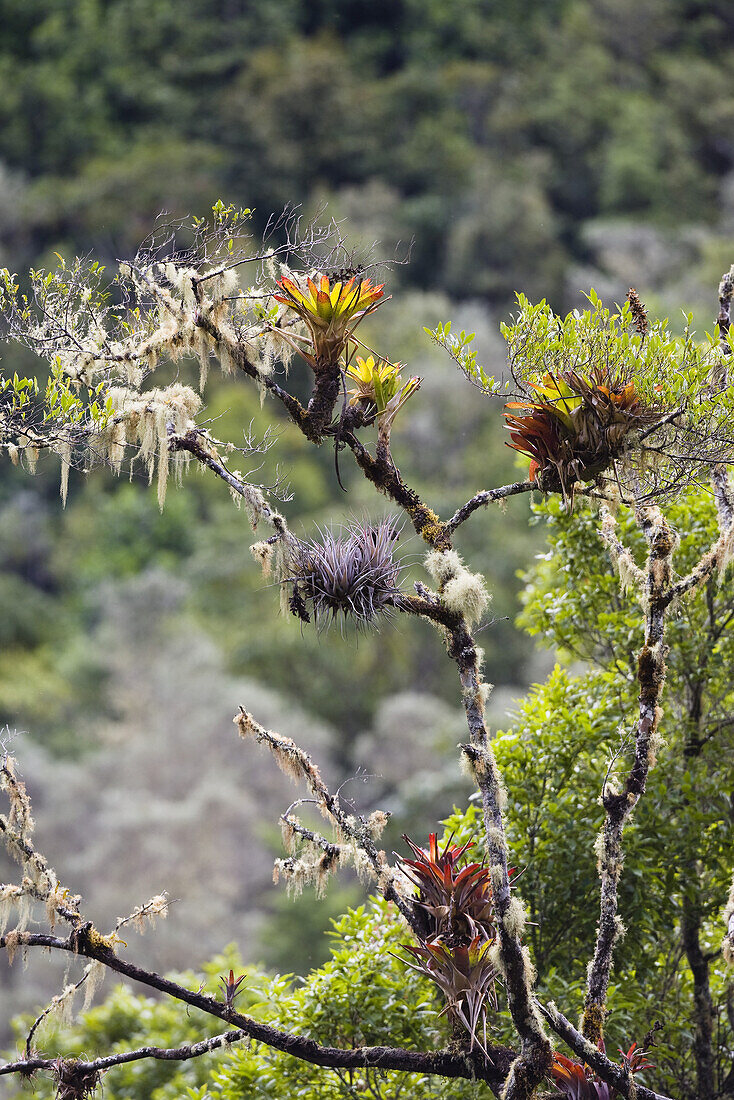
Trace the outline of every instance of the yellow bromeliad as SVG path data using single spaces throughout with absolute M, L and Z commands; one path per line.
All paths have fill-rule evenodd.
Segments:
M 348 380 L 356 383 L 355 387 L 349 390 L 351 397 L 350 404 L 356 404 L 361 400 L 374 402 L 377 406 L 378 412 L 382 412 L 387 404 L 396 393 L 401 381 L 400 374 L 401 364 L 384 361 L 375 362 L 374 356 L 370 356 L 366 359 L 356 356 L 356 363 L 348 365 L 346 372 Z
M 351 406 L 361 401 L 375 403 L 378 415 L 388 412 L 396 412 L 420 385 L 420 378 L 411 378 L 403 386 L 400 371 L 403 365 L 382 360 L 376 362 L 372 355 L 365 359 L 357 355 L 355 363 L 348 366 L 346 370 L 347 379 L 357 384 L 349 390 Z
M 373 286 L 369 279 L 358 280 L 354 276 L 346 282 L 336 282 L 332 288 L 328 276 L 321 275 L 318 286 L 311 277 L 307 278 L 304 292 L 293 279 L 285 277 L 277 284 L 285 291 L 286 297 L 275 295 L 277 300 L 289 305 L 302 315 L 306 320 L 311 319 L 322 328 L 336 320 L 349 320 L 357 315 L 361 316 L 375 308 L 383 294 L 384 284 Z
M 571 388 L 565 379 L 556 376 L 550 373 L 546 373 L 541 384 L 528 384 L 548 403 L 542 406 L 553 412 L 567 427 L 571 428 L 571 413 L 582 405 L 582 397 Z
M 322 274 L 317 283 L 309 276 L 301 286 L 292 278 L 285 277 L 277 282 L 284 294 L 274 296 L 276 301 L 288 306 L 296 312 L 306 324 L 309 330 L 314 354 L 310 355 L 299 347 L 302 355 L 316 368 L 325 364 L 333 365 L 343 350 L 346 342 L 361 321 L 382 303 L 384 284 L 373 285 L 369 279 L 350 278 L 347 282 L 338 281 L 332 286 L 328 276 Z

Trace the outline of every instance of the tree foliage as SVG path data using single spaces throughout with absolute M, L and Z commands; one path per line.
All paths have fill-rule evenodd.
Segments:
M 732 27 L 727 5 L 664 0 L 558 0 L 496 6 L 487 0 L 461 0 L 448 17 L 440 3 L 311 3 L 289 0 L 277 4 L 129 0 L 42 3 L 5 0 L 0 13 L 7 28 L 0 56 L 0 156 L 7 167 L 4 189 L 12 197 L 1 228 L 5 246 L 19 262 L 38 264 L 40 253 L 103 250 L 106 261 L 131 251 L 161 207 L 178 215 L 204 207 L 222 193 L 256 208 L 259 230 L 269 210 L 299 200 L 314 207 L 327 196 L 341 215 L 356 216 L 365 240 L 417 240 L 409 281 L 463 297 L 479 296 L 506 309 L 519 286 L 534 299 L 548 294 L 556 304 L 583 285 L 573 268 L 591 263 L 611 277 L 621 233 L 608 219 L 633 219 L 633 236 L 656 225 L 713 224 L 727 215 L 726 187 L 733 168 Z M 683 234 L 678 260 L 683 278 L 690 269 L 690 248 L 706 263 L 705 249 Z M 644 291 L 661 289 L 667 275 L 653 261 Z M 601 231 L 611 248 L 594 249 L 593 233 Z M 634 261 L 647 268 L 647 253 L 665 247 L 658 241 Z

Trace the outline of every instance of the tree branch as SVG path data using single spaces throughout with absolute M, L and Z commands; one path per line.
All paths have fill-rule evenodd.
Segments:
M 195 428 L 184 435 L 169 434 L 169 448 L 174 451 L 188 452 L 227 484 L 232 492 L 241 497 L 255 514 L 262 516 L 272 526 L 279 537 L 287 541 L 293 538 L 288 529 L 284 518 L 265 501 L 259 489 L 231 473 L 218 456 L 205 446 L 201 430 Z
M 722 464 L 718 464 L 712 470 L 712 484 L 719 520 L 720 530 L 725 531 L 731 530 L 734 525 L 734 489 L 731 483 L 728 467 Z
M 350 841 L 353 849 L 363 853 L 369 870 L 375 879 L 378 889 L 384 898 L 395 905 L 411 929 L 416 930 L 416 919 L 412 904 L 397 888 L 395 872 L 375 843 L 369 820 L 354 817 L 344 811 L 338 795 L 332 795 L 322 778 L 319 770 L 308 754 L 290 738 L 266 729 L 242 708 L 234 720 L 242 738 L 254 737 L 257 742 L 266 744 L 281 770 L 295 780 L 301 779 L 305 781 L 321 814 L 337 831 L 338 839 Z M 313 871 L 316 876 L 322 868 L 314 865 Z M 327 872 L 332 869 L 331 865 L 323 870 Z
M 700 587 L 714 572 L 727 564 L 734 551 L 734 496 L 727 466 L 719 465 L 712 470 L 712 484 L 719 522 L 720 536 L 707 553 L 703 555 L 692 571 L 670 588 L 668 599 L 672 603 L 688 592 Z
M 248 353 L 246 345 L 236 337 L 235 333 L 224 329 L 224 325 L 217 325 L 209 315 L 203 314 L 197 318 L 196 325 L 213 340 L 217 348 L 225 347 L 230 358 L 236 367 L 263 387 L 282 404 L 291 419 L 311 442 L 321 443 L 321 432 L 313 432 L 308 412 L 298 400 L 282 387 L 269 375 L 262 372 Z
M 416 532 L 434 549 L 445 550 L 451 548 L 451 534 L 448 524 L 442 523 L 437 514 L 422 501 L 417 492 L 406 484 L 396 466 L 384 458 L 375 458 L 350 429 L 342 433 L 341 438 L 351 449 L 358 465 L 367 479 L 381 492 L 401 507 L 409 517 Z
M 699 892 L 696 881 L 695 860 L 691 859 L 687 869 L 690 881 L 687 889 L 682 890 L 681 907 L 681 940 L 693 979 L 694 1021 L 693 1051 L 696 1064 L 696 1089 L 698 1097 L 713 1096 L 715 1091 L 715 1075 L 714 1052 L 712 1044 L 715 1018 L 709 978 L 709 962 L 701 947 L 701 930 L 702 918 Z
M 152 1046 L 147 1046 L 133 1051 L 121 1052 L 82 1063 L 85 1074 L 94 1075 L 104 1072 L 116 1066 L 144 1059 L 182 1061 L 202 1056 L 219 1048 L 227 1047 L 247 1037 L 246 1032 L 240 1029 L 228 1031 L 197 1043 L 186 1044 L 177 1048 L 163 1048 Z M 37 1071 L 54 1070 L 58 1065 L 58 1059 L 28 1058 L 0 1065 L 0 1076 L 18 1073 L 25 1077 Z
M 28 947 L 37 946 L 64 951 L 98 960 L 110 969 L 146 986 L 155 989 L 236 1027 L 238 1040 L 246 1037 L 310 1063 L 328 1068 L 359 1069 L 367 1067 L 487 1082 L 498 1097 L 514 1056 L 514 1052 L 499 1046 L 490 1048 L 491 1062 L 481 1056 L 443 1051 L 422 1052 L 381 1046 L 346 1049 L 324 1046 L 311 1039 L 274 1028 L 229 1008 L 208 995 L 191 991 L 168 979 L 123 960 L 110 950 L 93 945 L 89 938 L 90 925 L 64 940 L 45 934 L 21 933 L 21 945 Z M 0 1073 L 21 1073 L 33 1068 L 25 1060 L 0 1067 Z M 0 938 L 0 949 L 6 946 L 8 935 Z
M 481 507 L 485 507 L 490 503 L 522 493 L 532 491 L 538 488 L 535 482 L 525 480 L 489 490 L 484 490 L 478 493 L 458 509 L 444 525 L 451 534 L 475 511 Z
M 547 1006 L 540 1005 L 539 1009 L 557 1035 L 562 1038 L 580 1059 L 592 1068 L 599 1077 L 612 1086 L 625 1097 L 635 1100 L 671 1100 L 670 1097 L 657 1093 L 635 1080 L 619 1065 L 609 1060 L 603 1052 L 575 1029 L 563 1014 L 559 1012 L 554 1003 L 550 1002 Z
M 670 602 L 670 580 L 675 538 L 658 508 L 650 507 L 637 511 L 637 520 L 648 542 L 649 550 L 646 572 L 645 611 L 645 642 L 638 656 L 639 711 L 635 736 L 635 757 L 621 790 L 606 782 L 602 792 L 605 820 L 599 841 L 600 913 L 594 956 L 589 967 L 581 1032 L 594 1046 L 602 1039 L 606 1007 L 606 998 L 615 945 L 623 930 L 618 913 L 618 883 L 622 867 L 622 836 L 625 825 L 645 789 L 649 768 L 654 764 L 661 710 L 658 705 L 665 676 L 664 650 L 663 646 L 665 611 Z
M 499 961 L 505 981 L 511 1017 L 521 1041 L 521 1050 L 509 1073 L 503 1100 L 525 1100 L 533 1096 L 538 1084 L 546 1075 L 551 1065 L 551 1046 L 545 1034 L 532 992 L 533 971 L 527 948 L 520 941 L 526 917 L 521 902 L 511 896 L 508 863 L 508 850 L 505 835 L 502 809 L 506 796 L 484 720 L 484 686 L 481 679 L 480 660 L 474 640 L 462 615 L 446 629 L 448 654 L 457 665 L 462 689 L 462 696 L 471 743 L 461 746 L 478 786 L 482 799 L 488 859 L 499 942 Z
M 643 596 L 646 581 L 645 572 L 636 565 L 630 549 L 621 542 L 616 533 L 616 521 L 613 514 L 606 505 L 602 504 L 600 510 L 601 522 L 600 535 L 606 546 L 613 565 L 619 576 L 621 585 L 624 591 L 631 586 L 639 597 Z

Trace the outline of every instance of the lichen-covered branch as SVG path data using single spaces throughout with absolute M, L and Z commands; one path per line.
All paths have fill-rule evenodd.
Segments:
M 268 503 L 259 487 L 251 484 L 228 469 L 204 433 L 198 429 L 194 429 L 179 435 L 172 433 L 168 436 L 170 450 L 187 452 L 226 483 L 235 497 L 239 497 L 243 500 L 254 527 L 261 518 L 273 527 L 277 536 L 287 541 L 293 538 L 288 529 L 284 517 Z
M 267 745 L 280 769 L 295 782 L 305 782 L 319 811 L 335 830 L 343 859 L 349 858 L 359 872 L 370 874 L 375 880 L 380 893 L 387 900 L 394 903 L 410 927 L 414 927 L 415 917 L 412 906 L 399 887 L 399 879 L 388 862 L 384 851 L 379 850 L 375 841 L 388 819 L 386 814 L 374 814 L 366 819 L 348 813 L 342 805 L 338 794 L 332 794 L 324 782 L 317 766 L 306 752 L 290 738 L 266 729 L 243 709 L 234 719 L 241 737 L 245 740 L 252 737 L 259 743 Z M 317 882 L 339 865 L 332 852 L 325 851 L 314 833 L 312 857 L 307 867 L 302 860 L 292 867 L 287 861 L 280 861 L 278 868 L 281 873 L 297 875 L 302 881 L 305 877 Z
M 44 903 L 49 921 L 53 927 L 57 915 L 74 925 L 82 919 L 78 909 L 80 898 L 72 896 L 61 887 L 55 872 L 34 846 L 31 839 L 34 827 L 30 800 L 25 787 L 15 774 L 15 760 L 6 755 L 0 766 L 0 790 L 7 794 L 10 804 L 9 814 L 0 814 L 0 838 L 12 859 L 20 865 L 22 873 L 21 884 L 0 884 L 0 932 L 4 930 L 11 913 L 15 912 L 20 926 L 25 927 L 30 915 L 31 901 L 38 900 Z
M 479 492 L 458 509 L 445 525 L 449 532 L 453 532 L 479 508 L 488 506 L 490 503 L 537 489 L 537 484 L 528 480 L 524 480 L 489 490 L 484 490 Z
M 63 951 L 97 960 L 113 971 L 233 1025 L 246 1037 L 310 1063 L 328 1068 L 355 1069 L 370 1067 L 446 1077 L 486 1081 L 498 1097 L 514 1053 L 503 1047 L 490 1047 L 491 1061 L 449 1051 L 423 1052 L 386 1047 L 362 1047 L 347 1049 L 324 1046 L 311 1039 L 275 1028 L 240 1013 L 206 994 L 189 990 L 177 983 L 154 972 L 148 971 L 118 956 L 91 936 L 91 926 L 85 926 L 65 939 L 34 933 L 22 933 L 21 945 L 25 948 L 39 947 Z M 10 1072 L 23 1073 L 23 1061 L 0 1067 L 0 1074 Z M 6 947 L 10 935 L 0 937 L 0 949 Z
M 521 1041 L 521 1052 L 511 1068 L 503 1098 L 507 1100 L 529 1100 L 550 1067 L 551 1049 L 536 1008 L 532 988 L 534 972 L 527 948 L 520 942 L 526 915 L 521 902 L 510 894 L 507 844 L 505 837 L 502 809 L 506 796 L 484 721 L 483 687 L 476 648 L 469 632 L 459 628 L 451 635 L 449 652 L 458 665 L 471 741 L 463 749 L 481 793 L 489 864 L 493 890 L 493 901 L 498 918 L 499 964 L 504 977 L 511 1016 Z
M 144 1059 L 168 1061 L 183 1061 L 195 1058 L 232 1045 L 248 1037 L 243 1030 L 230 1030 L 197 1043 L 186 1044 L 177 1048 L 162 1048 L 154 1046 L 147 1046 L 131 1051 L 124 1051 L 80 1063 L 75 1059 L 67 1059 L 68 1063 L 78 1066 L 88 1078 L 105 1073 L 113 1067 Z M 23 1059 L 0 1065 L 0 1077 L 18 1073 L 24 1077 L 40 1071 L 58 1072 L 60 1059 L 52 1059 L 29 1056 Z
M 722 947 L 723 955 L 728 965 L 734 967 L 734 877 L 733 877 L 730 891 L 726 907 L 723 916 L 723 921 L 726 929 L 723 940 Z
M 638 1082 L 619 1065 L 611 1061 L 599 1048 L 583 1035 L 579 1033 L 552 1002 L 546 1006 L 540 1006 L 540 1010 L 556 1034 L 563 1039 L 579 1058 L 592 1069 L 603 1080 L 614 1087 L 623 1096 L 635 1100 L 673 1100 L 671 1098 L 653 1091 Z
M 670 584 L 675 538 L 658 508 L 648 507 L 637 511 L 637 520 L 647 540 L 649 550 L 645 576 L 645 640 L 638 657 L 637 677 L 639 690 L 638 715 L 635 731 L 635 757 L 620 789 L 613 781 L 605 783 L 602 793 L 605 821 L 597 843 L 598 865 L 600 877 L 600 914 L 594 954 L 589 966 L 582 1024 L 583 1036 L 596 1045 L 603 1036 L 607 992 L 615 944 L 624 930 L 618 914 L 618 883 L 622 868 L 622 836 L 624 828 L 645 788 L 649 769 L 654 764 L 661 714 L 659 702 L 665 676 L 664 643 L 665 612 L 670 602 Z M 614 547 L 613 533 L 607 530 L 606 541 Z M 621 554 L 614 548 L 611 556 L 620 561 Z
M 601 521 L 600 530 L 600 535 L 606 547 L 612 562 L 619 576 L 622 589 L 626 591 L 630 588 L 640 597 L 644 595 L 646 578 L 644 571 L 637 566 L 632 555 L 630 548 L 624 545 L 616 534 L 616 520 L 613 513 L 606 505 L 602 505 L 600 512 Z
M 669 598 L 671 603 L 679 599 L 685 594 L 698 588 L 716 571 L 723 572 L 734 557 L 734 496 L 727 467 L 717 465 L 712 472 L 712 486 L 718 514 L 720 534 L 713 546 L 705 553 L 689 573 L 670 587 Z
M 722 531 L 730 530 L 734 525 L 734 489 L 732 485 L 728 467 L 720 464 L 714 467 L 712 474 L 712 486 L 718 514 L 720 527 Z
M 732 321 L 731 317 L 732 299 L 734 295 L 734 264 L 729 271 L 724 274 L 721 279 L 718 292 L 719 296 L 719 312 L 716 319 L 722 350 L 729 352 L 728 336 Z
M 345 431 L 341 437 L 353 452 L 357 464 L 366 478 L 382 493 L 401 507 L 407 514 L 416 532 L 432 549 L 447 550 L 451 548 L 451 533 L 447 524 L 443 523 L 435 512 L 421 500 L 417 492 L 406 484 L 397 468 L 385 458 L 375 458 L 352 431 Z
M 503 808 L 506 796 L 484 719 L 484 708 L 489 689 L 482 679 L 480 657 L 468 624 L 480 618 L 488 599 L 482 578 L 469 572 L 455 551 L 434 549 L 426 558 L 426 566 L 438 585 L 438 600 L 425 593 L 406 608 L 440 623 L 444 630 L 448 654 L 457 666 L 470 739 L 462 750 L 481 794 L 485 826 L 487 854 L 498 933 L 497 963 L 505 982 L 511 1016 L 521 1042 L 520 1054 L 512 1065 L 503 1094 L 504 1100 L 529 1100 L 550 1067 L 551 1048 L 535 1005 L 532 989 L 534 974 L 527 947 L 522 944 L 525 914 L 521 901 L 511 896 L 507 844 L 504 831 Z M 437 612 L 440 607 L 451 614 L 442 620 Z

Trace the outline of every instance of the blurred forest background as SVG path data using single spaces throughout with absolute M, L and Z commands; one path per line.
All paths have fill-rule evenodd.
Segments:
M 713 325 L 715 286 L 734 254 L 734 7 L 727 0 L 125 0 L 0 0 L 0 265 L 18 271 L 91 250 L 109 266 L 135 249 L 161 211 L 205 214 L 217 198 L 255 208 L 255 229 L 289 202 L 342 219 L 353 243 L 401 257 L 413 238 L 412 261 L 386 273 L 393 300 L 363 327 L 364 339 L 427 380 L 395 437 L 396 456 L 424 495 L 444 516 L 475 491 L 516 477 L 512 452 L 503 446 L 499 408 L 482 402 L 421 330 L 444 319 L 476 333 L 480 360 L 501 372 L 503 349 L 497 328 L 519 289 L 562 310 L 580 305 L 589 286 L 614 301 L 635 285 L 650 308 L 681 327 L 680 307 L 692 308 L 699 328 Z M 327 920 L 363 895 L 347 882 L 316 907 L 309 896 L 293 904 L 270 886 L 272 859 L 281 842 L 276 818 L 293 796 L 269 760 L 238 744 L 230 719 L 239 704 L 317 753 L 331 782 L 368 771 L 351 785 L 358 804 L 394 810 L 388 848 L 406 828 L 418 839 L 471 793 L 455 758 L 462 727 L 453 670 L 424 624 L 400 624 L 346 643 L 336 633 L 318 638 L 283 616 L 248 552 L 250 530 L 221 485 L 193 474 L 161 515 L 143 480 L 118 481 L 102 470 L 72 481 L 67 510 L 60 508 L 57 464 L 41 462 L 35 479 L 3 462 L 0 479 L 0 725 L 23 731 L 11 745 L 34 797 L 39 844 L 66 883 L 82 890 L 100 928 L 164 888 L 177 902 L 167 923 L 138 953 L 155 952 L 156 967 L 196 966 L 234 939 L 246 960 L 302 972 L 325 956 Z M 480 513 L 461 535 L 459 549 L 489 580 L 496 620 L 483 631 L 494 725 L 549 665 L 514 624 L 523 569 L 543 547 L 542 532 L 528 526 L 528 502 L 512 501 L 504 512 Z M 255 480 L 274 481 L 276 458 L 295 495 L 284 507 L 295 532 L 383 507 L 342 462 L 346 496 L 337 485 L 332 451 L 317 452 L 284 423 L 280 441 Z M 211 374 L 205 398 L 218 435 L 237 441 L 252 420 L 255 433 L 279 416 L 254 390 Z M 28 972 L 0 970 L 2 1003 L 29 1009 L 53 989 L 45 958 Z M 3 370 L 30 369 L 28 358 L 5 346 Z M 421 548 L 404 533 L 405 565 L 418 560 Z

